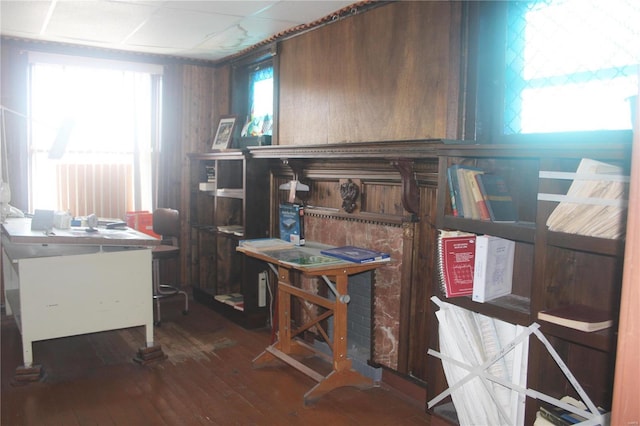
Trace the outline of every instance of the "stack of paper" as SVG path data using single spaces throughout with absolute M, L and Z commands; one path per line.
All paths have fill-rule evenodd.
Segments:
M 585 158 L 581 162 L 577 170 L 575 179 L 571 185 L 566 195 L 547 219 L 547 225 L 551 231 L 570 233 L 603 238 L 614 239 L 622 237 L 625 231 L 626 215 L 626 201 L 628 189 L 628 177 L 623 176 L 623 171 L 621 167 Z

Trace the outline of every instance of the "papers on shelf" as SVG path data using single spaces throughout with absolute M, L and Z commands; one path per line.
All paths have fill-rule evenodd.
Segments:
M 293 248 L 294 244 L 290 242 L 275 238 L 260 238 L 256 239 L 239 240 L 239 246 L 247 249 L 261 251 L 271 250 L 278 249 L 282 249 Z
M 432 299 L 440 308 L 436 313 L 439 324 L 440 352 L 443 357 L 443 365 L 451 396 L 461 425 L 477 424 L 498 425 L 524 425 L 525 395 L 510 387 L 487 379 L 485 375 L 520 388 L 526 387 L 526 377 L 528 361 L 528 336 L 526 328 L 482 315 L 448 303 L 432 297 Z M 469 365 L 470 369 L 457 365 L 458 363 Z M 430 407 L 437 397 L 428 402 Z M 429 355 L 437 354 L 430 350 Z
M 540 171 L 540 179 L 574 179 L 566 195 L 542 193 L 538 194 L 538 200 L 555 201 L 560 202 L 546 220 L 550 231 L 562 232 L 602 238 L 615 239 L 620 238 L 624 235 L 629 177 L 623 175 L 623 169 L 618 166 L 589 159 L 583 157 L 575 173 Z
M 217 227 L 217 231 L 229 234 L 233 234 L 237 236 L 243 236 L 244 234 L 244 227 L 241 225 L 221 225 Z
M 540 326 L 534 323 L 527 327 L 505 323 L 499 320 L 486 317 L 432 297 L 432 301 L 440 308 L 436 313 L 439 324 L 440 353 L 429 348 L 428 354 L 441 359 L 449 388 L 427 402 L 429 409 L 450 395 L 457 412 L 460 424 L 523 425 L 524 421 L 524 399 L 528 396 L 564 409 L 585 419 L 585 425 L 609 424 L 610 413 L 602 413 L 595 405 L 549 341 L 539 330 Z M 547 350 L 577 394 L 584 405 L 579 407 L 532 389 L 526 388 L 526 379 L 529 337 L 534 334 Z
M 243 197 L 243 189 L 241 188 L 221 188 L 216 190 L 216 196 L 222 197 L 241 198 Z
M 214 295 L 215 300 L 233 307 L 235 309 L 242 311 L 244 310 L 244 302 L 243 295 L 239 293 L 232 293 L 228 294 Z

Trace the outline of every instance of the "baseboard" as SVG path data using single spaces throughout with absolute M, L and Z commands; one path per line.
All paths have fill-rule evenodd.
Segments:
M 381 386 L 391 389 L 395 391 L 409 402 L 425 410 L 426 398 L 426 387 L 415 382 L 396 373 L 383 368 L 381 382 Z

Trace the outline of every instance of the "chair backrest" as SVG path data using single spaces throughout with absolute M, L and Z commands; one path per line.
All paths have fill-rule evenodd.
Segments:
M 153 211 L 153 230 L 155 233 L 160 235 L 164 238 L 178 238 L 180 233 L 180 222 L 178 210 L 167 208 L 159 208 Z

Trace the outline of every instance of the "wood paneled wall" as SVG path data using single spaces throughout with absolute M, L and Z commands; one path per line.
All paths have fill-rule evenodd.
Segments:
M 457 2 L 407 2 L 392 3 L 320 28 L 282 42 L 279 48 L 279 132 L 276 142 L 281 145 L 293 145 L 435 138 L 456 138 L 458 124 L 461 3 Z

